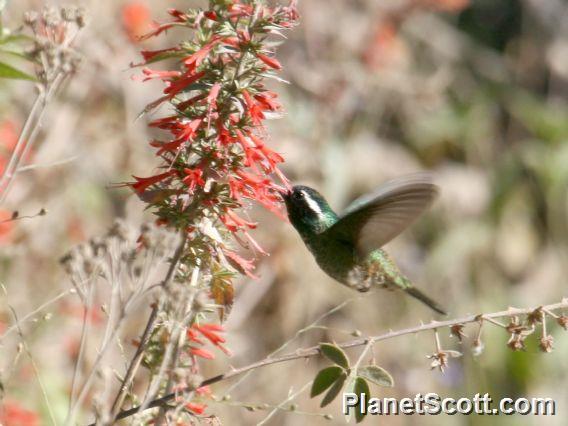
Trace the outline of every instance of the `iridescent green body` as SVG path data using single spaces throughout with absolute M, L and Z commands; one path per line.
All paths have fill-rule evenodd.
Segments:
M 316 227 L 299 226 L 298 230 L 304 242 L 314 256 L 315 260 L 322 270 L 337 281 L 351 288 L 361 291 L 367 291 L 373 286 L 378 286 L 404 289 L 411 286 L 411 282 L 403 276 L 398 268 L 385 251 L 379 248 L 370 253 L 365 259 L 359 259 L 354 246 L 346 242 L 334 238 L 323 231 L 336 222 L 338 215 L 328 213 L 327 218 Z
M 402 290 L 421 301 L 440 313 L 445 314 L 444 310 L 434 301 L 413 286 L 410 280 L 403 275 L 381 246 L 400 232 L 429 205 L 437 193 L 437 187 L 429 182 L 425 177 L 419 176 L 385 185 L 378 193 L 363 198 L 352 204 L 342 216 L 338 216 L 320 194 L 311 188 L 303 186 L 296 186 L 288 193 L 283 193 L 289 218 L 322 270 L 337 281 L 358 291 L 364 292 L 373 287 L 379 287 Z

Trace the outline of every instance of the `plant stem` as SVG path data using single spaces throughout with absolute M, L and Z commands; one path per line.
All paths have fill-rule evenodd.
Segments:
M 568 298 L 564 298 L 561 302 L 536 308 L 510 308 L 506 310 L 492 313 L 472 315 L 456 319 L 441 321 L 433 321 L 430 323 L 390 332 L 377 336 L 361 338 L 346 342 L 336 345 L 344 349 L 362 346 L 393 338 L 456 325 L 479 322 L 480 318 L 491 319 L 497 318 L 510 317 L 516 315 L 525 315 L 533 312 L 537 309 L 544 309 L 550 311 L 561 309 L 568 308 Z M 274 364 L 281 363 L 298 359 L 314 357 L 320 354 L 319 345 L 304 349 L 300 349 L 292 353 L 277 357 L 266 358 L 246 366 L 215 376 L 203 381 L 198 387 L 201 387 L 224 381 L 252 370 Z M 159 407 L 167 403 L 174 398 L 180 392 L 194 390 L 187 388 L 177 392 L 168 394 L 160 398 L 156 399 L 145 405 L 145 409 Z M 139 412 L 142 407 L 138 406 L 121 412 L 115 417 L 115 421 L 129 417 Z M 94 423 L 89 426 L 95 426 Z

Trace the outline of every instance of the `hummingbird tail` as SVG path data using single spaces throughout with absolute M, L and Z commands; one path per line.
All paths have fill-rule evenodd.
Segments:
M 447 315 L 447 312 L 436 302 L 427 296 L 422 292 L 413 286 L 409 286 L 403 290 L 413 297 L 419 300 L 428 306 L 435 311 L 443 315 Z

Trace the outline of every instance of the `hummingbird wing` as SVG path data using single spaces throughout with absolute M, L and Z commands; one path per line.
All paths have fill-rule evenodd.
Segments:
M 375 192 L 364 196 L 354 201 L 339 218 L 335 224 L 325 231 L 329 236 L 352 244 L 361 258 L 366 258 L 369 253 L 384 245 L 413 223 L 431 204 L 438 195 L 438 187 L 432 183 L 432 176 L 427 173 L 416 173 L 392 180 L 379 187 Z

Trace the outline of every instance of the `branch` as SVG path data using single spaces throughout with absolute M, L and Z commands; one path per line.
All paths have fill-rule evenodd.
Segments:
M 478 323 L 484 320 L 490 321 L 499 318 L 533 314 L 538 311 L 551 315 L 551 311 L 568 308 L 568 298 L 564 298 L 561 302 L 534 308 L 510 308 L 506 310 L 492 313 L 473 315 L 445 321 L 435 321 L 417 326 L 370 337 L 363 337 L 336 345 L 344 349 L 367 345 L 371 342 L 376 342 L 416 333 L 472 323 Z M 224 381 L 252 370 L 271 365 L 303 358 L 310 358 L 320 354 L 319 345 L 308 348 L 300 349 L 292 353 L 277 357 L 269 357 L 246 366 L 215 376 L 203 381 L 198 387 L 201 387 Z M 174 399 L 177 394 L 194 390 L 193 388 L 188 387 L 177 392 L 170 393 L 145 405 L 145 409 L 160 407 Z M 140 411 L 141 405 L 127 410 L 122 411 L 116 416 L 115 421 L 134 415 Z M 94 426 L 94 423 L 88 426 Z
M 150 340 L 158 314 L 160 304 L 156 303 L 153 307 L 136 351 L 130 363 L 125 376 L 122 381 L 117 395 L 113 403 L 111 410 L 111 416 L 115 418 L 123 403 L 131 383 L 142 360 L 146 347 Z M 166 289 L 169 285 L 174 276 L 179 261 L 182 256 L 187 240 L 187 234 L 182 232 L 182 237 L 172 259 L 164 281 L 162 283 L 162 288 Z

